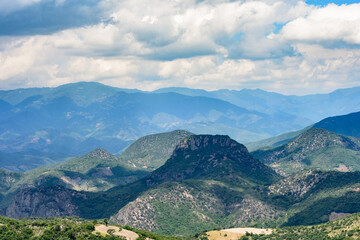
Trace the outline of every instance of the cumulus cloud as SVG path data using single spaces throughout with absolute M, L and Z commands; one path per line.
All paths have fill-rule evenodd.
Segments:
M 8 36 L 0 37 L 0 88 L 5 89 L 18 87 L 53 86 L 76 81 L 97 81 L 119 87 L 152 90 L 163 87 L 178 86 L 210 89 L 229 88 L 233 89 L 250 88 L 258 88 L 292 94 L 302 94 L 321 91 L 330 91 L 339 87 L 349 87 L 359 85 L 360 70 L 359 35 L 359 18 L 360 4 L 344 5 L 340 6 L 332 4 L 322 7 L 310 6 L 303 1 L 261 0 L 253 1 L 207 0 L 203 1 L 189 0 L 176 0 L 172 1 L 156 0 L 150 2 L 143 0 L 92 0 L 88 1 L 50 0 L 37 1 L 33 0 L 23 4 L 21 8 L 0 16 L 0 24 L 7 21 L 11 23 L 7 29 L 0 30 L 0 34 Z M 39 22 L 24 22 L 32 14 L 36 13 L 35 8 L 48 3 L 50 11 L 43 14 L 44 19 Z M 23 27 L 16 28 L 13 18 L 23 22 Z
M 334 4 L 330 4 L 325 7 L 313 10 L 309 15 L 297 18 L 285 25 L 281 31 L 281 36 L 286 39 L 291 41 L 296 40 L 296 41 L 319 42 L 338 42 L 340 41 L 349 44 L 355 44 L 360 45 L 360 4 L 343 5 L 339 6 Z

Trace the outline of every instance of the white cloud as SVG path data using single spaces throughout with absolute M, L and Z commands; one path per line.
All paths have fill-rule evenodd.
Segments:
M 259 88 L 286 93 L 299 94 L 332 90 L 339 87 L 349 87 L 359 85 L 360 75 L 360 51 L 350 46 L 359 42 L 359 4 L 344 6 L 329 5 L 322 8 L 306 5 L 304 1 L 283 1 L 279 0 L 249 1 L 211 1 L 179 0 L 173 1 L 155 0 L 150 3 L 143 0 L 103 0 L 102 7 L 108 10 L 112 5 L 112 10 L 107 21 L 88 26 L 69 29 L 47 35 L 24 37 L 0 37 L 0 88 L 5 89 L 18 87 L 53 86 L 76 81 L 97 81 L 119 87 L 153 90 L 160 87 L 181 86 L 210 89 L 229 88 L 233 89 L 250 88 Z M 341 41 L 342 45 L 328 49 L 328 42 Z
M 292 40 L 316 42 L 342 41 L 349 44 L 360 44 L 360 4 L 343 5 L 339 6 L 334 4 L 330 4 L 325 7 L 313 10 L 309 15 L 297 18 L 287 24 L 281 31 L 281 36 L 286 39 L 292 41 Z

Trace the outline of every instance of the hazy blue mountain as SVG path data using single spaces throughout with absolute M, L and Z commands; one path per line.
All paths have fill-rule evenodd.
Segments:
M 269 114 L 275 114 L 294 115 L 299 117 L 299 120 L 304 119 L 309 119 L 315 122 L 327 117 L 332 116 L 346 114 L 360 110 L 360 87 L 353 87 L 355 88 L 341 89 L 337 90 L 328 94 L 316 94 L 301 96 L 288 95 L 289 96 L 257 89 L 230 90 L 225 89 L 208 92 L 203 90 L 182 88 L 168 88 L 160 89 L 154 92 L 175 92 L 186 95 L 193 96 L 204 96 L 221 99 L 229 102 L 241 107 Z
M 357 112 L 346 115 L 331 117 L 325 119 L 319 122 L 314 125 L 314 128 L 321 128 L 326 129 L 330 131 L 335 132 L 339 134 L 360 138 L 360 112 Z
M 74 156 L 78 156 L 97 148 L 104 148 L 114 154 L 118 154 L 136 139 L 146 135 L 179 129 L 183 129 L 199 134 L 226 134 L 241 142 L 254 141 L 304 127 L 304 122 L 298 121 L 298 118 L 288 115 L 267 114 L 243 108 L 219 99 L 200 96 L 193 97 L 174 93 L 146 93 L 135 90 L 126 90 L 107 86 L 97 83 L 83 83 L 69 84 L 54 88 L 44 88 L 22 89 L 0 92 L 0 108 L 1 112 L 0 123 L 0 152 L 17 153 L 32 150 L 39 151 L 47 154 L 58 153 Z M 12 166 L 11 170 L 20 169 L 20 166 Z

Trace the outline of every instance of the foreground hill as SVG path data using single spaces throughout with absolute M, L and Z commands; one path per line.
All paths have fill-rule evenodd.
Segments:
M 252 152 L 253 156 L 261 160 L 266 164 L 271 166 L 283 174 L 286 175 L 309 168 L 317 168 L 325 170 L 356 171 L 360 171 L 360 140 L 356 138 L 344 136 L 322 129 L 312 128 L 289 142 L 273 149 L 264 150 L 260 150 Z
M 128 237 L 119 237 L 117 232 L 99 232 L 100 227 L 116 229 L 129 234 L 123 234 L 125 235 L 138 236 L 139 239 L 168 240 L 178 240 L 181 238 L 160 235 L 142 230 L 131 228 L 127 226 L 111 226 L 105 227 L 104 222 L 96 221 L 91 221 L 74 217 L 53 218 L 41 219 L 24 219 L 18 220 L 2 217 L 0 217 L 0 239 L 46 239 L 56 240 L 57 239 L 61 240 L 66 239 L 82 239 L 101 240 L 99 239 L 110 240 L 122 239 L 129 240 L 135 240 L 134 238 Z
M 238 240 L 251 240 L 272 239 L 276 240 L 281 239 L 304 239 L 308 240 L 329 239 L 360 239 L 360 214 L 358 213 L 340 219 L 323 224 L 310 226 L 303 226 L 289 227 L 277 228 L 271 229 L 272 233 L 267 235 L 261 234 L 235 234 L 240 236 Z M 230 239 L 223 234 L 231 235 L 231 233 L 225 230 L 220 231 L 213 231 L 209 233 L 201 233 L 196 235 L 197 239 L 201 239 L 210 235 L 212 237 L 209 239 L 217 240 Z

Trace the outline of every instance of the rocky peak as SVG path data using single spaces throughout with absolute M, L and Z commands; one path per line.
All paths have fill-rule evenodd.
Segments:
M 189 150 L 193 151 L 202 148 L 204 149 L 214 147 L 212 146 L 216 145 L 216 147 L 238 147 L 236 146 L 243 148 L 244 151 L 247 151 L 247 148 L 233 140 L 228 136 L 224 135 L 214 135 L 216 136 L 208 135 L 194 135 L 184 139 L 184 140 L 177 145 L 175 152 L 183 150 Z
M 96 149 L 85 155 L 85 156 L 89 158 L 93 158 L 105 160 L 112 160 L 117 159 L 116 156 L 115 156 L 111 154 L 105 150 L 101 148 L 98 148 Z
M 265 182 L 271 181 L 272 178 L 276 179 L 277 175 L 271 169 L 252 157 L 244 145 L 238 143 L 227 136 L 219 135 L 193 135 L 183 140 L 178 144 L 169 160 L 161 167 L 148 176 L 146 180 L 148 186 L 156 185 L 166 181 L 179 181 L 191 178 L 228 179 L 229 182 L 245 182 L 244 178 L 250 178 L 254 181 Z

